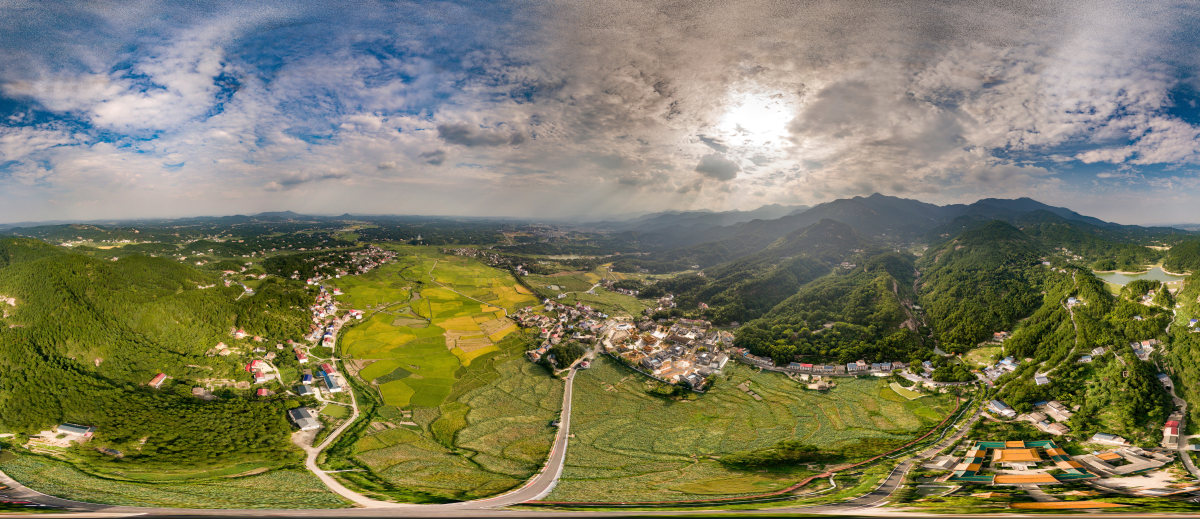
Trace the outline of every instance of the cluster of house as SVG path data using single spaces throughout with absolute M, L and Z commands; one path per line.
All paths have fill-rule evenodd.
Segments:
M 998 361 L 995 365 L 984 368 L 983 374 L 986 379 L 993 381 L 1006 374 L 1015 371 L 1020 363 L 1011 356 L 1008 356 Z
M 721 371 L 731 357 L 723 350 L 732 344 L 733 336 L 728 332 L 711 329 L 711 323 L 702 320 L 680 319 L 670 324 L 658 324 L 648 320 L 636 325 L 624 323 L 615 326 L 609 341 L 606 345 L 607 353 L 618 356 L 645 373 L 659 380 L 675 384 L 682 384 L 694 390 L 701 391 L 707 386 L 710 376 Z
M 615 282 L 611 280 L 605 280 L 602 285 L 607 289 L 614 292 L 629 296 L 636 297 L 639 295 L 640 291 L 633 289 L 620 288 L 614 286 Z
M 754 355 L 741 348 L 733 348 L 734 357 L 740 361 L 767 370 L 787 373 L 838 376 L 852 376 L 867 375 L 884 376 L 889 375 L 896 370 L 902 370 L 908 367 L 906 363 L 899 361 L 869 363 L 862 359 L 855 362 L 843 364 L 818 364 L 798 362 L 792 362 L 784 366 L 776 366 L 771 359 Z
M 362 320 L 364 313 L 360 310 L 352 309 L 340 317 L 337 316 L 338 306 L 333 296 L 342 295 L 341 289 L 335 288 L 328 290 L 322 284 L 319 288 L 315 301 L 310 307 L 312 318 L 309 334 L 305 336 L 305 340 L 316 343 L 317 342 L 326 347 L 333 347 L 339 330 L 349 319 Z
M 337 262 L 332 260 L 322 261 L 313 266 L 316 271 L 324 271 L 333 270 L 332 278 L 339 278 L 343 276 L 364 274 L 396 258 L 398 253 L 394 251 L 385 250 L 374 246 L 369 246 L 364 249 L 349 252 Z M 308 285 L 318 285 L 330 276 L 315 274 L 305 280 Z M 294 272 L 290 277 L 294 279 L 299 279 L 299 272 Z
M 1137 342 L 1131 342 L 1130 346 L 1137 357 L 1143 361 L 1150 361 L 1150 355 L 1155 351 L 1155 347 L 1160 343 L 1157 339 L 1150 339 Z
M 1055 401 L 1035 403 L 1035 411 L 1030 413 L 1021 415 L 1016 418 L 1030 422 L 1041 431 L 1053 435 L 1060 436 L 1068 433 L 1071 429 L 1063 423 L 1072 417 L 1074 412 L 1061 402 Z
M 264 360 L 260 359 L 256 359 L 245 365 L 245 371 L 251 373 L 255 384 L 261 384 L 270 381 L 272 375 L 275 371 L 274 367 Z
M 1096 347 L 1091 350 L 1090 354 L 1086 354 L 1081 356 L 1078 362 L 1083 363 L 1091 363 L 1094 359 L 1102 356 L 1106 353 L 1107 349 L 1104 347 Z
M 539 347 L 527 353 L 533 362 L 539 362 L 546 356 L 550 348 L 566 340 L 573 340 L 585 343 L 594 343 L 599 335 L 606 329 L 608 315 L 582 303 L 567 305 L 548 299 L 544 299 L 540 314 L 535 307 L 524 307 L 511 316 L 519 326 L 538 330 L 538 335 L 542 342 Z

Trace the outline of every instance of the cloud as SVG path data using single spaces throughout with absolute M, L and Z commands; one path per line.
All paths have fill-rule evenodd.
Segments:
M 722 155 L 717 153 L 713 153 L 702 157 L 695 170 L 705 176 L 721 181 L 726 181 L 733 180 L 741 170 L 740 166 L 735 162 Z
M 451 123 L 437 125 L 438 137 L 450 144 L 456 144 L 469 147 L 489 147 L 505 145 L 517 146 L 526 141 L 525 136 L 518 132 L 499 129 L 486 129 L 464 123 Z
M 417 156 L 425 163 L 431 165 L 438 166 L 442 165 L 446 158 L 446 154 L 444 150 L 440 149 L 421 153 Z
M 808 203 L 878 191 L 909 194 L 933 201 L 958 201 L 978 197 L 1117 189 L 1094 174 L 1101 163 L 1130 169 L 1154 189 L 1186 185 L 1200 159 L 1199 115 L 1177 96 L 1181 85 L 1197 85 L 1197 15 L 1184 6 L 1154 6 L 1135 2 L 965 3 L 745 0 L 680 8 L 665 1 L 605 0 L 568 3 L 391 3 L 368 6 L 270 2 L 234 8 L 149 1 L 114 9 L 86 4 L 0 9 L 8 30 L 0 34 L 0 106 L 13 108 L 0 119 L 0 221 L 17 211 L 122 216 L 178 211 L 244 213 L 246 205 L 274 208 L 293 199 L 334 212 L 366 207 L 390 212 L 397 194 L 419 194 L 408 208 L 440 213 L 570 215 L 591 211 L 617 213 L 663 208 L 749 208 L 762 203 Z M 154 195 L 135 198 L 126 185 Z

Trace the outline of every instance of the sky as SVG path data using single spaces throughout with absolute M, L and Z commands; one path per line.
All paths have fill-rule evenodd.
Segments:
M 941 204 L 1026 196 L 1112 221 L 1135 224 L 1200 222 L 1200 9 L 1195 3 L 1071 1 L 1038 2 L 682 1 L 484 2 L 30 2 L 0 0 L 0 222 L 242 214 L 279 210 L 318 214 L 345 213 L 600 218 L 656 211 L 750 209 L 766 204 L 810 204 L 877 192 Z

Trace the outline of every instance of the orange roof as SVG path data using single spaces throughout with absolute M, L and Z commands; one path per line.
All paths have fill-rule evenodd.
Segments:
M 993 451 L 993 462 L 1003 463 L 1022 462 L 1032 462 L 1041 461 L 1041 457 L 1036 449 L 1030 448 L 1009 448 L 1007 449 L 997 449 Z
M 1049 448 L 1045 450 L 1049 456 L 1061 456 L 1066 455 L 1066 452 L 1060 448 Z
M 1056 464 L 1059 468 L 1067 469 L 1072 468 L 1079 469 L 1083 467 L 1082 464 L 1074 460 L 1067 460 L 1063 461 L 1057 461 Z
M 994 481 L 995 484 L 1014 484 L 1037 483 L 1056 483 L 1059 481 L 1051 474 L 1041 474 L 1018 475 L 1014 474 L 1003 474 L 995 476 Z
M 1011 503 L 1010 507 L 1016 509 L 1084 509 L 1107 508 L 1126 507 L 1130 505 L 1097 501 L 1062 501 L 1058 502 L 1031 502 Z
M 1104 452 L 1097 455 L 1097 459 L 1098 458 L 1102 460 L 1107 461 L 1117 460 L 1123 458 L 1118 454 L 1114 452 L 1110 451 L 1108 452 Z
M 1006 441 L 1006 448 L 1024 448 L 1026 444 L 1022 441 Z
M 954 470 L 957 471 L 963 470 L 977 472 L 982 469 L 982 464 L 978 463 L 968 463 L 964 462 L 956 466 Z

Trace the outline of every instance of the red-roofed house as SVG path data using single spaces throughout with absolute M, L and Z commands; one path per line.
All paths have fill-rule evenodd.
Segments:
M 165 373 L 159 373 L 150 381 L 149 385 L 156 389 L 160 388 L 164 381 L 165 381 L 166 377 Z
M 1179 427 L 1180 423 L 1176 420 L 1171 420 L 1164 423 L 1163 438 L 1162 443 L 1165 448 L 1178 448 L 1179 438 Z
M 256 392 L 256 396 L 262 397 L 271 395 L 272 393 L 271 391 L 266 388 L 258 388 Z
M 255 370 L 253 373 L 255 383 L 264 383 L 269 381 L 270 377 L 266 375 L 263 371 L 259 370 Z
M 299 348 L 295 348 L 294 350 L 298 363 L 304 364 L 308 362 L 308 358 L 306 354 L 301 350 Z
M 328 363 L 322 363 L 320 367 L 321 367 L 321 369 L 327 373 L 333 374 L 337 372 L 335 368 Z

